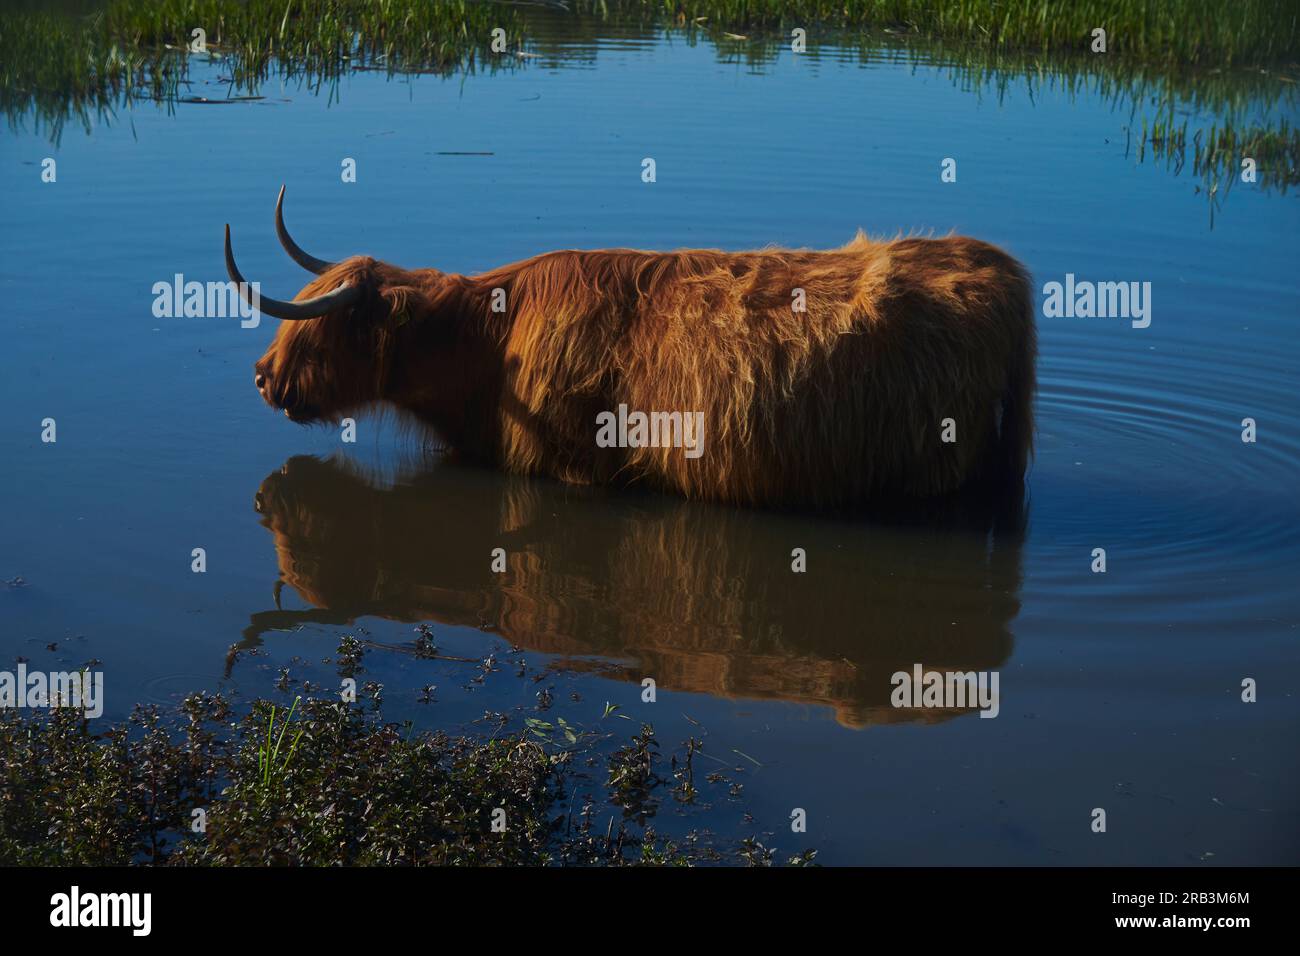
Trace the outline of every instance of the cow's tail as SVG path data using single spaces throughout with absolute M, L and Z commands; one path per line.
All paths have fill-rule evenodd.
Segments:
M 1012 326 L 1015 331 L 1002 405 L 998 458 L 1005 481 L 1021 482 L 1033 452 L 1034 438 L 1034 399 L 1036 391 L 1036 366 L 1037 352 L 1035 310 L 1029 279 L 1025 276 L 1019 287 Z

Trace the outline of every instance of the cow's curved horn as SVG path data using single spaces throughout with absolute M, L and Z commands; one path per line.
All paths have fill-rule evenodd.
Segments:
M 336 264 L 312 256 L 299 247 L 289 234 L 284 224 L 282 212 L 282 205 L 286 187 L 282 185 L 277 201 L 275 212 L 275 226 L 280 243 L 293 260 L 305 269 L 317 275 L 321 275 Z
M 240 274 L 234 260 L 230 237 L 230 229 L 227 223 L 225 234 L 225 257 L 227 270 L 231 280 L 238 284 L 240 293 L 244 300 L 262 313 L 282 320 L 295 321 L 309 320 L 330 312 L 349 307 L 359 301 L 362 291 L 361 287 L 345 284 L 326 294 L 302 301 L 288 302 L 254 294 L 251 284 Z

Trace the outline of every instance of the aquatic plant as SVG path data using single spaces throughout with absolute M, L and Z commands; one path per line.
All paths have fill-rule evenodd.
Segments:
M 177 744 L 156 707 L 137 707 L 128 721 L 96 734 L 80 709 L 60 708 L 34 715 L 27 711 L 0 708 L 0 865 L 113 865 L 161 863 L 170 857 L 179 834 L 190 824 L 190 810 L 209 802 L 215 795 L 213 770 L 225 761 L 225 747 L 220 738 L 204 729 L 210 722 L 223 720 L 228 711 L 224 701 L 196 697 L 186 702 L 187 731 Z
M 1243 157 L 1250 157 L 1257 165 L 1258 182 L 1265 188 L 1275 189 L 1282 193 L 1300 181 L 1300 133 L 1283 118 L 1274 128 L 1252 125 L 1242 128 L 1214 123 L 1208 129 L 1192 127 L 1187 119 L 1179 123 L 1170 118 L 1156 118 L 1150 125 L 1144 120 L 1136 150 L 1139 161 L 1143 161 L 1147 150 L 1175 173 L 1181 172 L 1188 162 L 1190 145 L 1190 163 L 1194 174 L 1202 180 L 1204 191 L 1213 199 L 1232 188 Z
M 660 779 L 653 731 L 646 727 L 608 758 L 609 781 L 588 780 L 574 767 L 578 734 L 541 740 L 526 730 L 503 735 L 504 722 L 487 739 L 417 731 L 409 725 L 390 724 L 357 706 L 326 699 L 300 698 L 277 721 L 278 706 L 257 700 L 243 718 L 232 722 L 230 704 L 220 695 L 198 694 L 187 697 L 171 721 L 159 707 L 138 707 L 127 723 L 97 732 L 81 711 L 67 708 L 48 711 L 0 710 L 0 865 L 378 865 L 382 864 L 575 865 L 683 864 L 720 861 L 771 862 L 738 845 L 725 854 L 692 831 L 681 842 L 662 838 L 649 824 Z M 584 742 L 609 741 L 609 734 L 583 731 Z M 618 806 L 626 814 L 615 828 Z M 791 862 L 807 862 L 807 851 Z
M 298 77 L 313 87 L 354 69 L 444 73 L 513 63 L 520 41 L 519 20 L 510 8 L 495 9 L 472 0 L 112 0 L 87 6 L 78 16 L 42 5 L 8 10 L 0 22 L 0 106 L 12 119 L 32 108 L 56 135 L 70 117 L 89 127 L 91 114 L 102 115 L 136 99 L 175 101 L 184 96 L 191 57 L 218 64 L 229 79 L 231 92 L 255 93 L 259 84 L 272 75 Z M 491 52 L 492 30 L 504 29 L 508 52 L 502 55 Z
M 287 774 L 291 761 L 305 731 L 303 727 L 299 728 L 290 748 L 282 762 L 279 755 L 285 735 L 293 721 L 294 712 L 302 698 L 296 696 L 281 726 L 279 734 L 272 745 L 276 716 L 276 705 L 272 703 L 267 725 L 266 742 L 259 748 L 258 755 L 260 778 L 264 801 L 269 797 L 273 789 Z
M 1054 52 L 1089 49 L 1094 28 L 1106 29 L 1108 54 L 1154 62 L 1223 67 L 1245 63 L 1256 65 L 1294 58 L 1300 48 L 1300 11 L 1290 0 L 1241 0 L 1227 5 L 1213 0 L 639 0 L 647 12 L 663 11 L 680 23 L 705 23 L 711 28 L 775 30 L 823 25 L 862 30 L 883 30 L 965 41 L 985 49 L 1015 49 Z
M 1293 123 L 1300 87 L 1300 9 L 1290 0 L 1243 0 L 1225 5 L 1212 0 L 571 0 L 564 7 L 450 0 L 69 0 L 55 7 L 26 0 L 0 18 L 0 105 L 12 126 L 32 121 L 57 143 L 69 122 L 110 121 L 120 107 L 139 101 L 216 104 L 257 99 L 261 83 L 275 75 L 335 96 L 339 76 L 361 69 L 393 74 L 512 69 L 539 50 L 543 63 L 577 55 L 575 46 L 526 41 L 532 24 L 559 20 L 566 35 L 596 36 L 605 19 L 639 22 L 647 34 L 668 28 L 692 43 L 709 42 L 721 57 L 761 69 L 789 50 L 793 27 L 808 30 L 808 59 L 856 49 L 859 58 L 945 68 L 955 84 L 978 95 L 1050 88 L 1095 93 L 1129 116 L 1128 132 L 1168 125 L 1175 110 L 1195 114 L 1180 135 L 1148 136 L 1149 153 L 1175 173 L 1190 167 L 1213 202 L 1225 195 L 1246 148 L 1258 163 L 1261 189 L 1283 189 L 1300 181 L 1300 136 Z M 192 64 L 218 69 L 229 88 L 225 99 L 190 96 Z M 1107 30 L 1107 53 L 1091 53 L 1092 30 Z M 492 52 L 493 29 L 505 30 L 506 51 Z M 192 51 L 195 29 L 204 29 L 204 52 Z M 1140 161 L 1148 154 L 1140 143 L 1132 154 Z
M 1300 182 L 1300 133 L 1287 118 L 1295 115 L 1300 87 L 1300 9 L 1287 0 L 1251 0 L 1226 7 L 1211 0 L 1082 0 L 634 0 L 573 0 L 577 8 L 595 19 L 625 17 L 630 10 L 648 29 L 668 23 L 691 43 L 706 41 L 716 48 L 720 59 L 762 70 L 791 50 L 791 30 L 799 26 L 807 32 L 807 48 L 799 55 L 812 60 L 855 52 L 859 62 L 898 63 L 944 70 L 955 86 L 979 96 L 1024 90 L 1033 98 L 1045 89 L 1098 96 L 1127 118 L 1130 132 L 1144 123 L 1167 126 L 1175 113 L 1194 114 L 1181 122 L 1184 135 L 1149 139 L 1149 153 L 1175 175 L 1190 166 L 1212 204 L 1227 192 L 1246 154 L 1258 162 L 1258 188 L 1283 191 Z M 1107 54 L 1092 53 L 1092 31 L 1099 26 L 1107 31 Z M 1148 152 L 1137 148 L 1132 154 L 1141 163 Z

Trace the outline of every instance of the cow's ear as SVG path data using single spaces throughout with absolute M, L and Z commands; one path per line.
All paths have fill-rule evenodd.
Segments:
M 419 290 L 410 286 L 385 287 L 380 294 L 386 307 L 384 311 L 384 323 L 393 327 L 400 327 L 411 321 L 418 311 L 421 299 Z

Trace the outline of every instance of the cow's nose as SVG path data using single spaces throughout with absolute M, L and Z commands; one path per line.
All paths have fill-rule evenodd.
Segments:
M 259 390 L 264 388 L 266 381 L 266 376 L 260 372 L 255 375 L 255 385 Z

